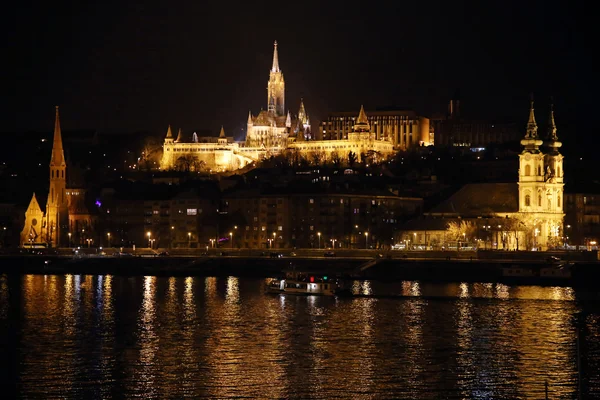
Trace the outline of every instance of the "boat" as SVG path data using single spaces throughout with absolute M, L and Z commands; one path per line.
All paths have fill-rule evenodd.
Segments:
M 297 295 L 314 296 L 334 296 L 338 287 L 336 283 L 332 281 L 325 275 L 306 274 L 294 271 L 290 271 L 286 273 L 284 278 L 271 278 L 266 285 L 266 293 L 271 294 Z
M 507 266 L 502 268 L 502 277 L 509 280 L 525 281 L 535 283 L 542 283 L 550 281 L 555 282 L 566 281 L 570 281 L 572 277 L 572 270 L 575 263 L 563 262 L 549 262 L 544 264 L 527 266 L 523 265 L 515 265 Z

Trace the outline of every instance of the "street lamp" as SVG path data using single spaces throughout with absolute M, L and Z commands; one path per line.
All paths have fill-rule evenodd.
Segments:
M 319 232 L 317 233 L 318 237 L 318 247 L 320 250 L 320 248 L 321 232 Z
M 275 244 L 276 238 L 276 232 L 273 232 L 273 244 Z
M 147 233 L 148 241 L 148 245 L 149 249 L 151 247 L 151 243 L 150 238 L 151 240 L 151 233 L 149 230 Z
M 188 248 L 191 248 L 191 234 L 192 236 L 191 232 L 188 232 Z
M 108 246 L 106 247 L 110 247 L 110 237 L 111 235 L 109 231 L 107 234 Z M 70 238 L 70 233 L 69 236 Z
M 331 239 L 333 245 L 333 249 L 335 249 L 335 243 L 337 239 Z
M 69 243 L 69 247 L 73 246 L 71 245 L 71 241 L 72 233 L 70 232 L 68 233 Z
M 364 233 L 365 237 L 365 248 L 368 249 L 368 237 L 369 233 L 367 232 Z
M 230 236 L 231 247 L 233 250 L 233 232 L 230 232 L 229 234 Z
M 209 239 L 211 243 L 211 247 L 214 248 L 215 246 L 215 240 L 216 239 L 213 238 Z

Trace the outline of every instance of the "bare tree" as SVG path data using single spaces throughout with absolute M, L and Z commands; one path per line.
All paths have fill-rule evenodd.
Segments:
M 351 151 L 348 154 L 348 165 L 352 168 L 356 164 L 357 160 L 357 154 Z
M 447 226 L 448 236 L 454 240 L 461 241 L 466 241 L 474 235 L 476 231 L 476 227 L 474 223 L 469 221 L 462 220 L 458 220 L 449 222 Z
M 331 153 L 331 161 L 332 163 L 335 168 L 340 168 L 342 165 L 342 159 L 337 151 L 335 151 Z
M 176 162 L 176 169 L 183 172 L 198 171 L 205 166 L 205 161 L 200 161 L 194 156 L 189 154 L 179 157 Z
M 319 151 L 316 151 L 312 153 L 311 156 L 312 165 L 317 166 L 322 166 L 323 162 L 325 159 L 325 155 L 324 153 Z

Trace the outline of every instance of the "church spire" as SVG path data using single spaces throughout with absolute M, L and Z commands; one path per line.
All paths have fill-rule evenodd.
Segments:
M 291 120 L 291 116 L 289 111 L 289 109 L 287 114 L 285 126 L 288 128 L 290 128 L 292 124 Z
M 275 41 L 274 44 L 273 63 L 272 67 L 271 72 L 280 72 L 278 57 L 277 41 Z
M 66 166 L 65 162 L 62 142 L 62 138 L 60 122 L 59 115 L 59 108 L 60 107 L 56 106 L 55 123 L 54 132 L 53 145 L 50 166 Z
M 219 138 L 226 138 L 223 126 L 222 125 L 220 132 Z
M 559 140 L 558 139 L 557 134 L 557 130 L 554 117 L 554 106 L 552 103 L 550 106 L 550 113 L 548 127 L 548 139 L 555 141 Z
M 250 125 L 253 124 L 251 111 L 249 111 L 247 123 L 248 124 Z
M 534 102 L 533 97 L 532 95 L 530 102 L 530 110 L 528 122 L 527 124 L 526 135 L 525 137 L 528 139 L 536 139 L 538 138 L 537 131 L 538 131 L 538 127 L 535 119 L 534 110 Z
M 173 138 L 171 128 L 169 124 L 168 126 L 168 131 L 167 129 L 166 139 L 171 139 Z
M 177 137 L 175 141 L 175 142 L 179 142 L 178 143 L 182 141 L 182 132 L 181 128 L 179 128 Z

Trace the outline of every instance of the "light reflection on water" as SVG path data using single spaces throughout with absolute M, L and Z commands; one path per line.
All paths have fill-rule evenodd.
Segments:
M 1 276 L 0 281 L 0 332 L 6 343 L 0 350 L 0 367 L 12 373 L 14 397 L 106 398 L 125 397 L 164 398 L 232 397 L 283 398 L 544 398 L 544 383 L 548 381 L 551 398 L 574 398 L 576 383 L 576 330 L 574 321 L 580 310 L 584 312 L 581 335 L 584 384 L 591 395 L 600 395 L 600 318 L 598 308 L 581 307 L 578 293 L 570 288 L 544 287 L 511 287 L 504 285 L 475 283 L 437 284 L 414 282 L 389 283 L 352 281 L 352 290 L 357 294 L 382 297 L 355 298 L 271 296 L 262 293 L 264 281 L 238 278 L 174 278 L 73 275 L 57 276 Z

